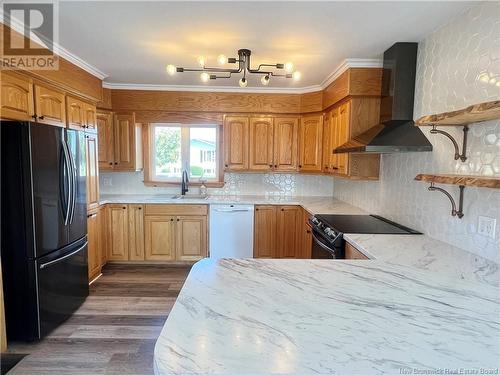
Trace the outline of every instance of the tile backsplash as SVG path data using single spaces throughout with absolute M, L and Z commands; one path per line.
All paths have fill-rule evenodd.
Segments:
M 496 189 L 465 188 L 464 207 L 465 216 L 461 219 L 450 217 L 451 208 L 448 199 L 440 193 L 427 191 L 428 184 L 414 181 L 416 174 L 437 172 L 444 173 L 475 174 L 500 176 L 500 120 L 496 120 L 470 126 L 467 154 L 468 158 L 465 163 L 453 160 L 454 151 L 451 142 L 443 136 L 429 134 L 429 128 L 423 128 L 424 132 L 433 145 L 434 151 L 429 153 L 388 154 L 382 156 L 381 177 L 378 182 L 352 182 L 339 179 L 334 179 L 334 197 L 414 228 L 430 236 L 485 257 L 500 263 L 500 191 Z M 478 4 L 435 32 L 419 43 L 414 115 L 415 119 L 425 115 L 458 109 L 476 103 L 500 99 L 500 2 L 486 2 Z M 497 219 L 495 239 L 479 235 L 477 231 L 479 215 Z M 445 128 L 451 132 L 461 142 L 461 128 Z M 459 187 L 450 185 L 441 185 L 457 197 Z
M 333 196 L 333 177 L 325 176 L 304 175 L 294 174 L 262 173 L 225 173 L 225 186 L 222 188 L 213 188 L 209 189 L 209 194 L 244 195 L 273 195 L 296 196 Z M 178 194 L 180 191 L 180 187 L 164 188 L 166 187 L 146 187 L 143 183 L 143 174 L 140 172 L 115 172 L 111 173 L 101 173 L 100 178 L 100 190 L 101 194 Z M 198 187 L 192 187 L 191 190 L 197 193 Z

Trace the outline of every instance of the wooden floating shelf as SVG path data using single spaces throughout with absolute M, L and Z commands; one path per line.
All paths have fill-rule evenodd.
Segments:
M 464 126 L 469 124 L 497 119 L 500 119 L 500 101 L 491 101 L 470 106 L 464 109 L 450 112 L 446 112 L 422 117 L 416 121 L 416 126 Z
M 500 189 L 500 177 L 479 176 L 471 175 L 462 175 L 440 174 L 436 175 L 428 174 L 420 174 L 415 177 L 415 180 L 420 181 L 433 183 L 448 184 L 467 186 L 480 187 Z

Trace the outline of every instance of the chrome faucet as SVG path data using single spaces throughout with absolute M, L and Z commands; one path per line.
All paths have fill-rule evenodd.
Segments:
M 181 193 L 181 195 L 185 195 L 187 191 L 189 191 L 188 187 L 189 182 L 188 175 L 186 170 L 183 170 L 182 175 Z

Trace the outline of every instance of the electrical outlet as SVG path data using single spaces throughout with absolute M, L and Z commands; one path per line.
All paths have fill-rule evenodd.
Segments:
M 112 179 L 107 177 L 104 177 L 103 180 L 103 185 L 106 186 L 112 186 Z
M 495 239 L 495 235 L 496 219 L 488 217 L 483 216 L 479 216 L 478 221 L 478 234 Z

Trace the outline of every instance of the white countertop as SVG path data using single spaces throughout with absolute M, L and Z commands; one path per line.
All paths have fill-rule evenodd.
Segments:
M 154 365 L 156 375 L 187 374 L 382 374 L 418 373 L 413 370 L 496 369 L 500 368 L 500 289 L 486 284 L 450 278 L 445 274 L 376 260 L 341 261 L 337 260 L 265 260 L 259 259 L 214 261 L 206 259 L 195 264 L 168 318 L 155 347 Z
M 300 205 L 310 213 L 315 214 L 321 213 L 326 214 L 332 213 L 339 214 L 367 214 L 364 210 L 339 200 L 329 197 L 306 197 L 275 195 L 260 196 L 240 195 L 209 195 L 207 199 L 173 199 L 172 194 L 158 195 L 142 195 L 129 194 L 125 195 L 101 195 L 100 204 L 114 203 L 125 204 L 233 204 L 280 205 Z
M 500 265 L 486 259 L 443 242 L 424 235 L 399 235 L 377 234 L 345 234 L 344 239 L 355 247 L 369 258 L 402 265 L 409 266 L 458 279 L 464 279 L 496 286 L 500 286 Z

